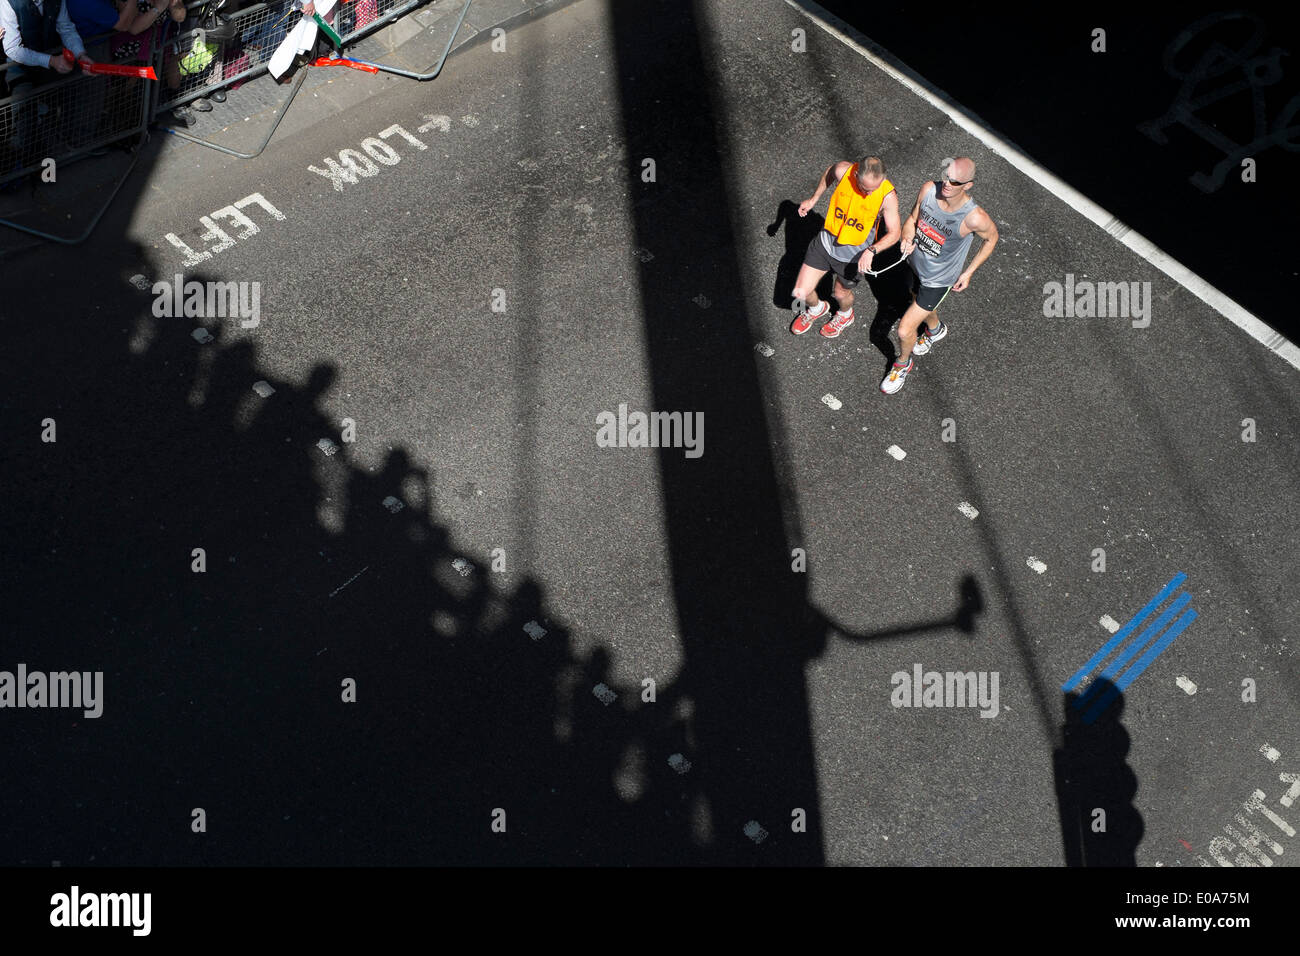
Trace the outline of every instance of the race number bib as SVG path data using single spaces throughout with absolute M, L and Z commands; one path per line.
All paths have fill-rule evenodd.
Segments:
M 930 258 L 939 258 L 945 242 L 945 236 L 924 222 L 919 222 L 915 238 L 917 249 Z

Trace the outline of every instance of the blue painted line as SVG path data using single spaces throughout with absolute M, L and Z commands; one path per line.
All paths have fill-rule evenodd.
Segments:
M 1061 689 L 1067 692 L 1072 690 L 1143 622 L 1155 608 L 1159 606 L 1186 578 L 1185 573 L 1179 572 L 1158 594 L 1118 631 L 1077 671 L 1063 684 Z
M 1194 609 L 1188 609 L 1182 616 L 1142 657 L 1119 678 L 1110 689 L 1087 713 L 1084 718 L 1084 724 L 1091 724 L 1110 703 L 1132 683 L 1174 640 L 1184 629 L 1199 616 Z
M 1159 634 L 1187 605 L 1191 599 L 1191 594 L 1184 593 L 1133 641 L 1126 647 L 1121 655 L 1100 674 L 1098 680 L 1089 686 L 1085 692 L 1073 701 L 1073 705 L 1077 708 L 1084 706 L 1094 695 L 1102 680 L 1112 681 L 1125 665 L 1143 649 L 1152 638 Z

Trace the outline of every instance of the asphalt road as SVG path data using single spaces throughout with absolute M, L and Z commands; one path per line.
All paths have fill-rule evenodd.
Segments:
M 579 1 L 461 51 L 434 84 L 394 84 L 342 113 L 308 101 L 318 118 L 246 163 L 195 147 L 160 149 L 85 247 L 36 249 L 7 264 L 4 338 L 7 627 L 0 669 L 104 671 L 103 713 L 5 709 L 0 764 L 9 769 L 0 833 L 8 864 L 783 863 L 890 865 L 1194 865 L 1247 852 L 1236 816 L 1258 788 L 1268 811 L 1295 828 L 1300 811 L 1281 802 L 1300 763 L 1300 674 L 1295 655 L 1299 373 L 784 3 Z M 1002 230 L 993 258 L 940 311 L 953 330 L 894 397 L 880 394 L 891 312 L 860 293 L 857 323 L 835 340 L 789 334 L 789 283 L 816 220 L 787 216 L 830 162 L 878 149 L 904 198 L 956 153 L 979 162 L 977 198 Z M 1084 724 L 1060 688 L 1105 642 L 1179 573 L 1197 617 L 1094 724 Z M 1045 283 L 1077 279 L 1150 283 L 1151 320 L 1044 317 Z M 597 416 L 620 409 L 703 413 L 703 452 L 597 445 Z M 129 280 L 167 281 L 259 283 L 260 320 L 155 315 L 155 296 Z M 998 675 L 995 707 L 899 707 L 892 675 L 915 669 Z M 1297 840 L 1256 807 L 1243 814 L 1269 836 L 1251 861 L 1295 865 Z

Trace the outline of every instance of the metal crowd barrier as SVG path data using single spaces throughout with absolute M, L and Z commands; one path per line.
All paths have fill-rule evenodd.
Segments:
M 163 85 L 157 111 L 168 110 L 264 72 L 274 51 L 298 20 L 288 0 L 275 0 L 270 3 L 259 3 L 238 11 L 230 16 L 235 32 L 234 38 L 225 42 L 216 42 L 200 35 L 200 27 L 196 25 L 171 35 L 156 50 L 155 68 Z M 204 4 L 200 2 L 189 5 L 190 13 L 201 14 Z
M 428 0 L 351 0 L 335 6 L 336 18 L 334 27 L 345 45 L 369 34 L 420 6 Z
M 233 39 L 219 43 L 202 36 L 203 43 L 196 49 L 200 25 L 187 21 L 190 26 L 158 45 L 155 66 L 164 87 L 157 110 L 168 110 L 264 72 L 274 51 L 298 22 L 300 15 L 292 10 L 290 0 L 274 0 L 242 9 L 230 15 L 235 35 Z M 374 32 L 428 2 L 424 0 L 340 0 L 327 19 L 346 45 Z M 202 14 L 205 0 L 197 0 L 186 7 L 195 17 Z M 467 0 L 457 25 L 457 33 L 472 0 Z
M 92 151 L 130 137 L 144 135 L 151 117 L 150 102 L 153 96 L 149 81 L 119 77 L 90 76 L 76 72 L 37 85 L 19 84 L 0 104 L 0 184 L 43 169 L 50 158 L 58 165 L 82 157 Z M 51 74 L 42 68 L 25 68 L 29 74 Z

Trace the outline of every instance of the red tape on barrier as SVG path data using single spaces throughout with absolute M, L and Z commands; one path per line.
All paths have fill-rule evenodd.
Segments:
M 130 77 L 153 80 L 158 79 L 152 66 L 141 67 L 121 65 L 95 63 L 90 65 L 80 64 L 81 68 L 85 73 L 97 75 Z M 77 61 L 71 51 L 65 48 L 62 55 L 70 64 Z
M 374 66 L 343 58 L 334 58 L 320 57 L 314 61 L 313 65 L 318 67 L 329 66 L 344 66 L 373 74 L 377 74 L 378 68 Z

